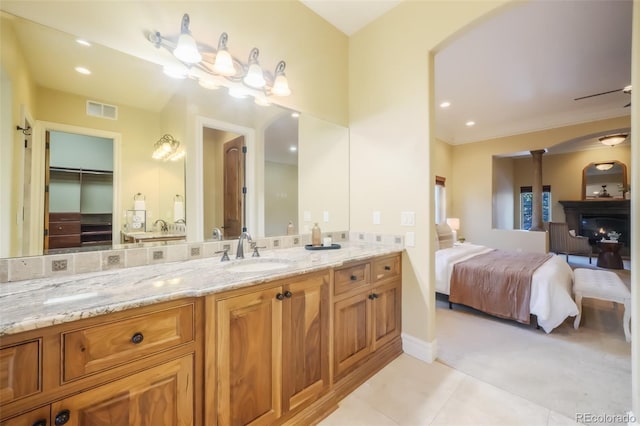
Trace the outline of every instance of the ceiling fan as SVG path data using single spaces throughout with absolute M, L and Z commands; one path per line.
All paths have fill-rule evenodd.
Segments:
M 631 95 L 632 87 L 631 85 L 628 85 L 623 88 L 610 91 L 603 92 L 589 95 L 573 99 L 576 101 L 584 99 L 602 95 L 618 92 L 622 91 L 623 93 Z M 624 108 L 631 106 L 631 103 L 629 103 L 623 107 L 626 107 Z

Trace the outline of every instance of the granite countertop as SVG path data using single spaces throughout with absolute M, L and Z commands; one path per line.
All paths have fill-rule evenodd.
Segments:
M 287 263 L 286 267 L 276 270 L 236 272 L 234 267 L 244 262 L 253 263 L 256 259 L 249 256 L 244 259 L 221 262 L 219 257 L 158 264 L 107 271 L 21 281 L 0 284 L 0 336 L 7 335 L 123 310 L 186 297 L 198 297 L 322 269 L 339 266 L 348 261 L 362 260 L 377 256 L 401 252 L 400 248 L 392 246 L 347 242 L 341 244 L 343 248 L 334 250 L 306 250 L 302 247 L 264 251 L 259 259 L 263 262 Z

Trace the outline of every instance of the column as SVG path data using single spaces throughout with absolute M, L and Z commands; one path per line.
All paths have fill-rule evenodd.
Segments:
M 533 179 L 532 190 L 533 194 L 532 199 L 532 224 L 529 231 L 545 231 L 543 223 L 543 209 L 542 200 L 543 196 L 542 194 L 543 190 L 542 177 L 542 156 L 547 150 L 535 150 L 530 152 L 532 156 L 533 164 Z

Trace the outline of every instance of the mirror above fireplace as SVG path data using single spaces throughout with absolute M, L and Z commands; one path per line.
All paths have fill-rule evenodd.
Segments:
M 610 161 L 594 162 L 589 164 L 583 169 L 582 188 L 582 200 L 605 199 L 623 199 L 627 186 L 627 169 L 625 164 L 619 161 Z

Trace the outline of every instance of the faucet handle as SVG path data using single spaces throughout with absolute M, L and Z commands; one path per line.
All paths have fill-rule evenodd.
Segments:
M 254 251 L 253 252 L 252 257 L 260 257 L 260 253 L 259 253 L 258 249 L 262 249 L 267 247 L 265 246 L 260 246 L 254 245 L 253 248 Z
M 225 249 L 218 251 L 214 252 L 214 254 L 218 254 L 222 253 L 221 260 L 221 262 L 230 260 L 229 256 L 228 255 L 228 248 L 225 248 Z

